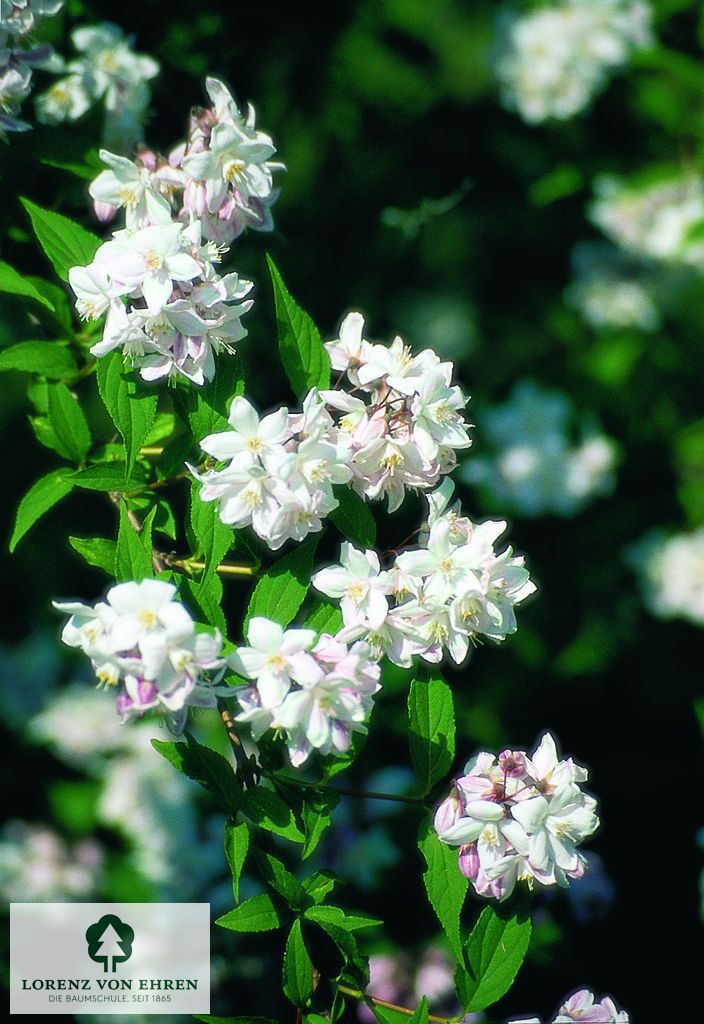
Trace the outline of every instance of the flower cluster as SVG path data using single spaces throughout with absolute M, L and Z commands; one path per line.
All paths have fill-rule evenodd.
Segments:
M 623 257 L 618 248 L 605 244 L 580 243 L 572 252 L 573 279 L 564 296 L 570 304 L 579 311 L 586 322 L 595 329 L 620 329 L 632 327 L 645 331 L 656 331 L 660 325 L 660 313 L 655 299 L 656 283 L 643 267 Z
M 682 618 L 700 626 L 704 626 L 704 528 L 687 534 L 676 534 L 669 537 L 656 533 L 649 534 L 631 547 L 627 554 L 628 560 L 640 577 L 643 596 L 646 605 L 653 614 L 663 619 Z
M 80 317 L 96 320 L 107 312 L 103 338 L 90 350 L 99 357 L 119 347 L 146 381 L 182 376 L 200 385 L 214 377 L 216 353 L 233 350 L 233 345 L 247 335 L 240 318 L 253 304 L 247 297 L 253 285 L 231 272 L 220 277 L 214 266 L 221 261 L 229 242 L 248 225 L 262 230 L 272 227 L 268 207 L 276 196 L 270 187 L 272 166 L 265 158 L 274 151 L 269 138 L 254 128 L 252 111 L 245 121 L 223 83 L 209 78 L 206 85 L 216 107 L 193 116 L 189 139 L 166 158 L 143 148 L 132 161 L 102 149 L 101 158 L 108 166 L 89 186 L 98 216 L 109 221 L 119 208 L 124 210 L 126 227 L 113 233 L 113 238 L 98 249 L 91 266 L 71 268 L 69 278 Z M 239 139 L 227 166 L 222 165 L 219 183 L 196 158 L 213 157 L 208 132 Z
M 477 485 L 486 493 L 489 502 L 530 517 L 552 514 L 567 516 L 575 515 L 592 499 L 614 489 L 617 450 L 613 441 L 599 431 L 596 424 L 585 419 L 581 426 L 581 439 L 575 444 L 572 438 L 575 411 L 569 398 L 562 393 L 542 388 L 531 381 L 520 381 L 505 403 L 485 410 L 482 419 L 484 432 L 494 451 L 493 457 L 474 459 L 463 464 L 459 473 L 466 482 Z
M 202 484 L 200 496 L 203 501 L 219 501 L 219 515 L 223 522 L 238 527 L 249 525 L 275 551 L 288 539 L 301 540 L 310 532 L 320 531 L 325 517 L 339 505 L 331 489 L 333 484 L 350 482 L 352 474 L 338 445 L 332 440 L 333 422 L 317 392 L 312 390 L 304 402 L 302 414 L 292 414 L 284 407 L 261 419 L 245 397 L 235 397 L 231 405 L 228 420 L 232 430 L 210 435 L 201 441 L 201 446 L 206 453 L 225 465 L 219 469 L 210 469 L 199 475 L 193 471 Z
M 629 253 L 642 258 L 692 266 L 701 270 L 704 266 L 704 243 L 698 230 L 704 217 L 704 178 L 694 172 L 683 173 L 680 169 L 627 181 L 610 176 L 599 177 L 595 187 L 596 197 L 590 208 L 590 219 L 613 241 Z
M 242 710 L 235 716 L 237 721 L 249 723 L 255 742 L 269 729 L 280 729 L 285 737 L 291 762 L 296 767 L 304 763 L 315 749 L 323 754 L 347 752 L 353 732 L 367 732 L 365 723 L 371 711 L 373 695 L 380 689 L 380 670 L 368 645 L 358 641 L 350 645 L 328 634 L 317 637 L 315 631 L 307 629 L 284 629 L 273 621 L 260 617 L 250 619 L 247 635 L 248 646 L 239 647 L 227 660 L 230 666 L 241 675 L 251 679 L 254 683 L 235 691 Z
M 497 64 L 503 102 L 510 109 L 516 109 L 527 123 L 538 123 L 549 118 L 566 119 L 581 111 L 604 86 L 613 72 L 625 64 L 633 52 L 649 45 L 652 40 L 650 29 L 652 10 L 647 0 L 562 0 L 518 17 L 507 19 L 504 29 L 504 38 Z
M 437 809 L 434 824 L 441 842 L 459 847 L 459 867 L 479 895 L 505 900 L 519 880 L 532 884 L 568 886 L 570 878 L 579 878 L 584 874 L 585 860 L 576 847 L 594 833 L 599 823 L 594 798 L 582 792 L 579 784 L 587 780 L 588 772 L 570 759 L 559 761 L 553 737 L 547 732 L 530 758 L 525 752 L 506 750 L 497 757 L 482 751 L 468 762 L 448 797 Z
M 0 893 L 6 902 L 49 901 L 88 899 L 94 896 L 101 883 L 104 854 L 101 846 L 91 839 L 84 839 L 69 844 L 57 833 L 42 825 L 16 820 L 9 820 L 0 831 Z
M 57 60 L 50 69 L 63 76 L 36 100 L 38 121 L 53 125 L 78 119 L 96 103 L 103 102 L 105 111 L 103 139 L 105 145 L 123 150 L 129 149 L 142 139 L 143 127 L 150 98 L 148 82 L 160 72 L 159 64 L 151 57 L 135 53 L 131 48 L 133 40 L 126 37 L 117 25 L 107 22 L 99 25 L 76 28 L 71 35 L 72 44 L 81 56 L 68 62 Z
M 583 989 L 576 992 L 561 1005 L 556 1016 L 552 1019 L 551 1024 L 573 1024 L 578 1021 L 582 1024 L 629 1024 L 631 1016 L 625 1011 L 619 1010 L 610 996 L 603 996 L 599 1001 L 590 990 Z M 507 1024 L 541 1024 L 540 1018 L 535 1017 L 511 1020 Z
M 382 570 L 378 556 L 373 550 L 359 551 L 347 542 L 342 545 L 340 564 L 317 571 L 312 581 L 317 590 L 340 601 L 347 637 L 362 636 L 380 656 L 384 654 L 395 664 L 409 668 L 415 654 L 432 663 L 441 661 L 445 650 L 458 665 L 467 657 L 470 644 L 485 636 L 497 642 L 516 630 L 514 606 L 534 592 L 535 586 L 530 580 L 522 556 L 514 556 L 510 547 L 497 554 L 493 545 L 506 528 L 504 521 L 476 524 L 460 514 L 459 506 L 448 508 L 453 486 L 448 480 L 429 496 L 430 516 L 419 547 L 399 553 L 388 570 Z
M 468 401 L 459 387 L 452 385 L 453 363 L 443 362 L 429 348 L 414 356 L 399 336 L 388 346 L 373 344 L 363 338 L 364 321 L 360 313 L 350 313 L 341 324 L 339 338 L 326 344 L 332 365 L 351 385 L 350 392 L 337 388 L 320 392 L 326 404 L 342 416 L 337 421 L 340 443 L 345 443 L 348 461 L 353 473 L 352 485 L 358 493 L 369 499 L 388 497 L 388 509 L 391 513 L 401 505 L 407 488 L 429 489 L 435 486 L 442 475 L 451 472 L 456 462 L 455 450 L 470 447 L 468 425 L 461 414 Z
M 57 14 L 63 5 L 64 0 L 6 0 L 0 12 L 0 137 L 6 132 L 28 131 L 31 126 L 17 117 L 23 102 L 31 91 L 32 69 L 36 67 L 46 67 L 56 59 L 51 47 L 47 45 L 37 46 L 25 46 L 27 36 L 42 19 Z
M 218 631 L 197 633 L 194 621 L 184 606 L 175 599 L 177 588 L 161 580 L 147 580 L 117 584 L 108 591 L 105 601 L 92 606 L 80 603 L 54 602 L 54 607 L 70 615 L 61 637 L 68 646 L 79 648 L 89 657 L 100 684 L 116 688 L 116 706 L 118 714 L 123 720 L 141 716 L 150 709 L 158 708 L 165 712 L 169 727 L 178 734 L 185 723 L 187 706 L 215 707 L 217 695 L 232 694 L 228 687 L 216 686 L 226 663 L 221 657 L 222 639 Z

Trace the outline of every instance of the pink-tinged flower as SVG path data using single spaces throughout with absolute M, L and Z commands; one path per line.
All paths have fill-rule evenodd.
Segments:
M 372 550 L 360 551 L 347 541 L 342 543 L 339 565 L 319 570 L 312 578 L 313 585 L 324 594 L 339 600 L 346 627 L 363 624 L 377 631 L 384 623 L 388 610 L 387 595 L 390 591 L 390 580 L 387 572 L 381 571 L 378 555 Z
M 626 1011 L 618 1010 L 610 996 L 605 996 L 597 1002 L 595 995 L 587 989 L 583 989 L 574 993 L 560 1008 L 557 1015 L 554 1019 L 553 1024 L 572 1024 L 572 1022 L 581 1022 L 581 1024 L 629 1024 L 630 1018 Z
M 153 225 L 136 231 L 130 235 L 105 243 L 96 254 L 95 262 L 110 275 L 115 282 L 122 285 L 124 294 L 140 290 L 151 315 L 157 315 L 170 300 L 174 287 L 174 283 L 191 281 L 201 275 L 203 269 L 184 248 L 183 229 L 180 224 L 171 223 Z

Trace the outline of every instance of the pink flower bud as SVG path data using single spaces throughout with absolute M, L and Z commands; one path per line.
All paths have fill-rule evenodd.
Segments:
M 441 833 L 446 831 L 457 822 L 462 815 L 462 807 L 458 791 L 454 786 L 449 795 L 439 806 L 436 811 L 434 819 L 434 825 L 436 832 Z
M 94 199 L 93 204 L 94 211 L 97 218 L 101 223 L 107 223 L 114 217 L 118 208 L 106 202 L 95 200 Z

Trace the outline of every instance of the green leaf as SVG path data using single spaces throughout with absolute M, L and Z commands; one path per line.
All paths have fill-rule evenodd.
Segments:
M 323 389 L 330 387 L 330 362 L 319 332 L 311 318 L 296 302 L 288 291 L 271 257 L 266 254 L 274 292 L 280 356 L 295 395 L 302 399 L 312 387 Z
M 277 929 L 283 924 L 284 918 L 281 910 L 268 893 L 263 893 L 245 901 L 238 907 L 217 919 L 214 923 L 231 931 L 242 932 L 263 932 Z
M 115 573 L 116 545 L 115 541 L 103 537 L 86 538 L 69 536 L 69 543 L 78 554 L 89 564 L 105 571 L 109 576 L 113 577 Z
M 306 1005 L 313 991 L 313 965 L 303 939 L 300 920 L 296 920 L 293 924 L 286 943 L 283 965 L 283 991 L 287 998 L 297 1007 L 302 1007 Z
M 72 482 L 66 479 L 66 469 L 57 469 L 45 475 L 35 482 L 21 500 L 17 510 L 14 528 L 9 543 L 10 552 L 14 551 L 18 543 L 37 521 L 55 505 L 70 493 L 73 488 Z
M 309 589 L 318 537 L 312 536 L 272 565 L 256 585 L 248 606 L 244 627 L 246 633 L 247 624 L 252 617 L 261 616 L 274 620 L 283 626 L 289 625 L 296 615 Z
M 8 371 L 12 370 L 36 373 L 48 378 L 61 380 L 75 378 L 79 372 L 74 358 L 69 350 L 56 341 L 24 341 L 4 349 L 0 353 L 0 371 Z
M 306 908 L 304 916 L 308 919 L 317 923 L 329 923 L 337 926 L 348 932 L 354 932 L 363 929 L 382 926 L 384 921 L 364 915 L 349 913 L 341 908 L 328 905 L 319 905 Z
M 113 352 L 98 360 L 96 370 L 98 387 L 104 404 L 115 426 L 123 438 L 125 445 L 127 473 L 131 473 L 139 452 L 153 425 L 156 414 L 158 399 L 158 392 L 155 388 L 146 386 L 138 377 L 134 371 L 125 370 L 121 353 Z
M 152 562 L 151 539 L 144 534 L 144 530 L 138 533 L 129 518 L 128 511 L 125 503 L 121 501 L 120 506 L 118 535 L 115 556 L 115 576 L 118 581 L 139 580 L 152 577 L 154 573 Z
M 322 903 L 328 894 L 333 891 L 338 882 L 338 878 L 330 871 L 326 870 L 322 870 L 313 873 L 312 875 L 302 881 L 302 886 L 307 895 L 317 904 Z
M 51 301 L 44 295 L 40 293 L 30 280 L 24 277 L 10 265 L 0 260 L 0 292 L 8 293 L 17 296 L 23 296 L 34 300 L 53 312 L 54 307 Z
M 372 1004 L 371 1008 L 377 1021 L 381 1024 L 409 1024 L 409 1016 L 388 1008 Z
M 198 543 L 198 551 L 202 554 L 205 565 L 200 582 L 206 582 L 222 561 L 233 542 L 233 533 L 232 528 L 223 523 L 219 517 L 219 502 L 205 502 L 200 499 L 200 484 L 194 480 L 191 487 L 190 521 L 193 532 Z
M 231 402 L 234 397 L 244 394 L 244 379 L 241 362 L 238 356 L 223 356 L 216 361 L 216 371 L 214 379 L 202 388 L 190 387 L 179 395 L 179 400 L 186 414 L 191 431 L 198 443 L 210 434 L 231 429 L 227 419 Z
M 292 910 L 297 911 L 301 908 L 305 898 L 305 893 L 301 885 L 295 877 L 278 858 L 268 852 L 255 849 L 255 858 L 259 871 L 263 878 L 277 893 L 283 897 Z
M 48 394 L 48 411 L 50 424 L 61 444 L 66 450 L 72 460 L 79 464 L 84 462 L 91 445 L 91 436 L 85 416 L 78 401 L 74 397 L 65 384 L 57 382 L 49 385 Z
M 465 948 L 467 971 L 460 966 L 456 975 L 458 996 L 466 1012 L 482 1010 L 494 1004 L 509 990 L 527 953 L 531 935 L 531 923 L 528 901 L 522 894 L 507 903 L 492 904 L 484 908 L 467 941 Z
M 136 490 L 143 486 L 143 482 L 140 478 L 125 479 L 126 464 L 122 462 L 107 462 L 93 465 L 83 470 L 69 474 L 67 478 L 76 486 L 90 490 L 124 492 Z
M 43 208 L 22 197 L 20 201 L 30 217 L 34 232 L 43 250 L 51 262 L 57 274 L 62 280 L 67 281 L 69 269 L 76 265 L 84 266 L 90 264 L 101 241 L 98 237 L 77 223 L 62 215 Z
M 305 837 L 294 817 L 293 811 L 277 793 L 259 786 L 248 790 L 242 795 L 241 808 L 242 812 L 256 825 L 266 830 L 298 843 L 305 843 Z
M 239 882 L 250 845 L 250 831 L 248 826 L 245 822 L 235 823 L 229 820 L 225 825 L 224 845 L 226 857 L 232 876 L 235 903 L 239 902 Z
M 450 688 L 441 676 L 432 673 L 427 679 L 414 679 L 411 683 L 408 701 L 409 745 L 412 764 L 425 796 L 434 784 L 445 776 L 450 770 L 455 755 L 455 722 L 453 698 Z
M 236 809 L 240 795 L 238 785 L 230 763 L 220 754 L 208 747 L 199 744 L 190 734 L 186 733 L 186 742 L 171 742 L 152 739 L 152 746 L 183 774 L 197 782 L 212 793 L 227 811 L 232 812 Z
M 305 793 L 302 808 L 302 818 L 306 836 L 304 847 L 302 853 L 302 860 L 306 859 L 316 850 L 325 829 L 329 826 L 332 812 L 339 802 L 340 795 L 329 790 L 310 790 Z
M 348 486 L 336 488 L 335 495 L 339 502 L 339 506 L 330 513 L 330 518 L 344 537 L 358 547 L 366 549 L 373 548 L 376 542 L 376 524 L 370 508 L 360 496 Z
M 201 619 L 209 623 L 219 629 L 223 636 L 227 636 L 227 623 L 221 605 L 223 594 L 223 585 L 219 575 L 213 574 L 209 578 L 198 583 L 191 579 L 182 578 L 181 588 L 183 595 L 194 610 L 199 611 Z
M 426 890 L 429 900 L 450 942 L 455 954 L 460 962 L 463 957 L 462 942 L 460 928 L 460 915 L 467 891 L 468 881 L 458 869 L 458 850 L 440 842 L 430 822 L 425 819 L 420 825 L 418 845 L 428 867 L 423 876 Z
M 342 614 L 339 607 L 326 599 L 316 595 L 311 602 L 305 622 L 305 628 L 314 629 L 318 634 L 327 633 L 334 635 L 342 628 L 343 624 Z
M 322 914 L 310 919 L 322 929 L 334 942 L 343 956 L 346 965 L 351 968 L 355 979 L 362 987 L 366 986 L 369 979 L 367 958 L 360 951 L 356 936 L 353 931 L 343 926 L 331 915 Z M 321 912 L 330 909 L 336 910 L 340 908 L 326 908 L 320 906 L 314 909 Z
M 423 996 L 418 1006 L 412 1016 L 409 1020 L 408 1024 L 428 1024 L 429 1007 L 427 997 Z

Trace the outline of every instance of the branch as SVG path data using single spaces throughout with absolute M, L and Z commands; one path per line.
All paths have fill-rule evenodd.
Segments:
M 414 1015 L 415 1011 L 365 993 L 360 990 L 353 989 L 338 983 L 337 986 L 340 992 L 358 1000 L 395 1011 L 410 1018 Z M 434 1024 L 456 1024 L 457 1018 L 452 1018 L 437 1016 L 432 1014 L 428 1014 L 428 1021 Z
M 403 803 L 425 807 L 429 806 L 422 797 L 418 797 L 384 793 L 374 791 L 354 790 L 346 788 L 304 781 L 287 775 L 266 773 L 271 775 L 272 780 L 302 788 L 311 789 L 318 791 L 335 793 L 344 796 L 363 799 L 369 799 Z

